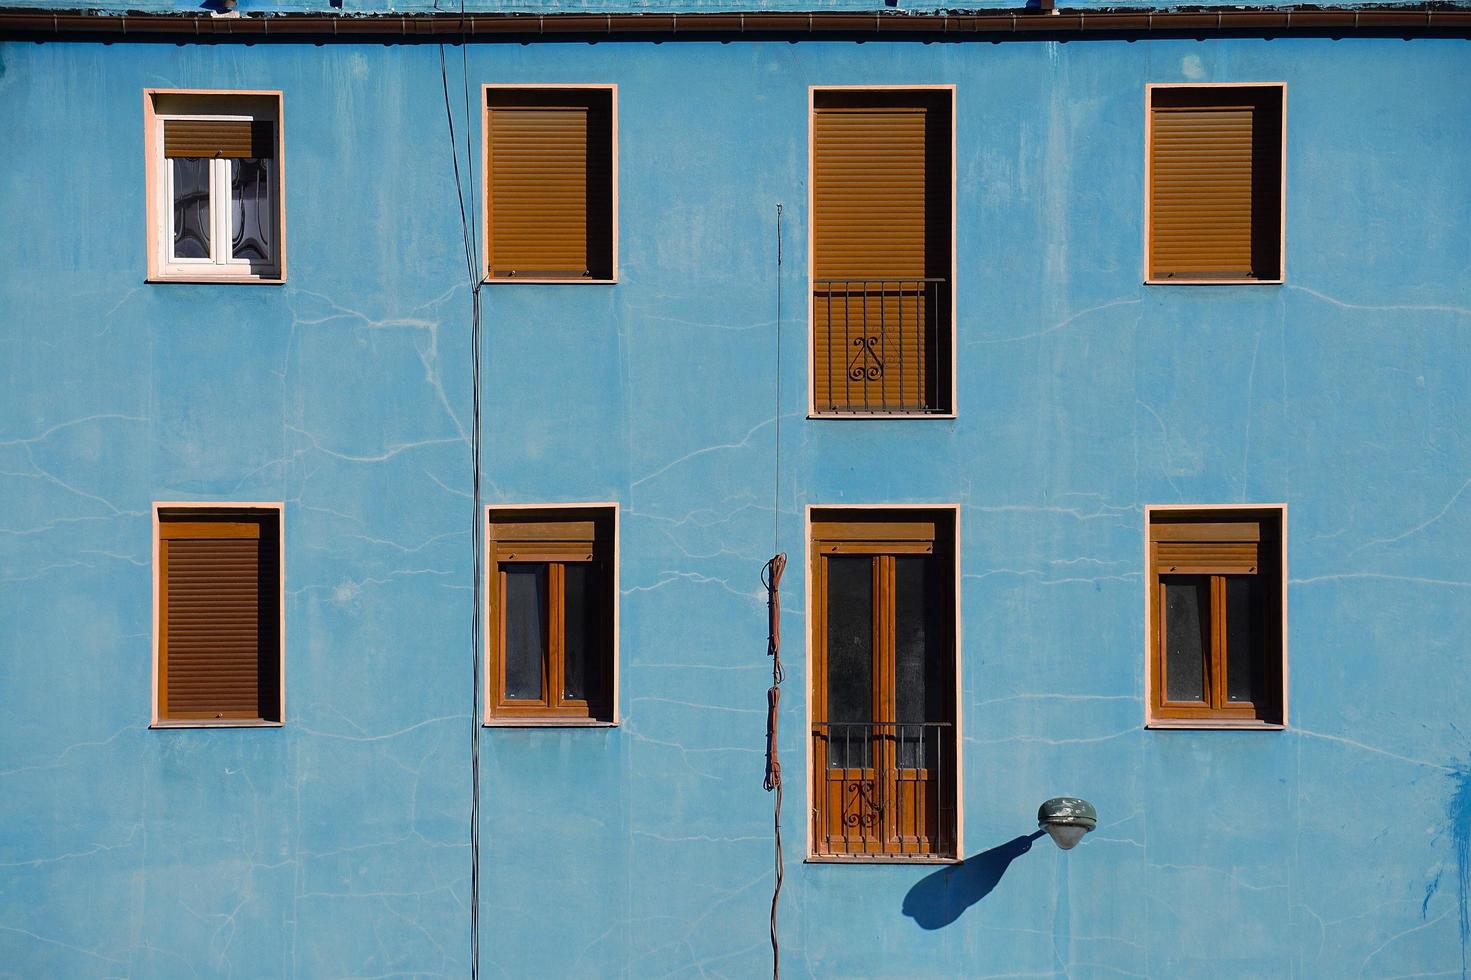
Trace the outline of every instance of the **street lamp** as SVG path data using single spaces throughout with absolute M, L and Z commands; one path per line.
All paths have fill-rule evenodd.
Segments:
M 1097 824 L 1097 814 L 1092 804 L 1080 798 L 1060 797 L 1047 800 L 1038 808 L 1038 826 L 1050 835 L 1060 849 L 1069 850 L 1078 844 L 1086 833 L 1094 829 Z

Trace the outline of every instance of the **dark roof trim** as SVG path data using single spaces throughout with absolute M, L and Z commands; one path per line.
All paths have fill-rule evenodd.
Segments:
M 1249 8 L 1152 10 L 1126 9 L 1041 11 L 1029 9 L 974 13 L 909 14 L 894 12 L 856 13 L 568 14 L 448 13 L 348 15 L 313 14 L 229 15 L 0 10 L 0 35 L 38 40 L 93 39 L 236 41 L 291 40 L 378 40 L 395 42 L 476 40 L 725 39 L 735 36 L 806 38 L 912 37 L 927 40 L 1166 35 L 1191 36 L 1224 35 L 1366 35 L 1471 37 L 1471 7 L 1317 7 L 1302 9 Z

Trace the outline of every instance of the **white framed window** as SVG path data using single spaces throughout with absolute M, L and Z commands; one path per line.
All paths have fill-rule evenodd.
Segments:
M 149 279 L 161 281 L 281 282 L 284 278 L 284 229 L 280 93 L 168 92 L 150 91 L 146 100 L 148 155 L 150 244 Z

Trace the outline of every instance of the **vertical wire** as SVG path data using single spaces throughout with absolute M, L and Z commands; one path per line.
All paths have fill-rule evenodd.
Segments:
M 482 425 L 481 398 L 481 283 L 478 246 L 472 227 L 479 227 L 472 194 L 475 183 L 474 155 L 471 140 L 467 52 L 464 47 L 465 12 L 462 0 L 461 13 L 462 80 L 466 131 L 467 168 L 472 192 L 468 216 L 466 209 L 464 180 L 461 173 L 443 43 L 438 46 L 442 87 L 471 302 L 470 344 L 472 393 L 471 398 L 472 534 L 472 703 L 470 748 L 471 766 L 470 842 L 471 856 L 470 934 L 472 980 L 478 980 L 480 961 L 479 903 L 480 891 L 480 766 L 479 751 L 481 699 L 481 647 L 483 615 L 481 588 L 484 531 L 481 510 Z
M 775 304 L 776 308 L 775 381 L 775 441 L 773 498 L 774 502 L 773 543 L 773 555 L 780 552 L 780 512 L 781 432 L 782 402 L 781 348 L 782 314 L 782 284 L 783 248 L 782 221 L 783 205 L 779 202 L 776 206 L 776 232 L 777 268 Z

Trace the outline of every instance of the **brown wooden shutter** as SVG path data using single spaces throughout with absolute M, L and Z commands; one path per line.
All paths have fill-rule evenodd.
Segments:
M 276 540 L 259 521 L 227 519 L 169 521 L 160 524 L 160 559 L 159 714 L 164 719 L 278 719 L 279 592 Z
M 492 276 L 547 277 L 585 277 L 591 275 L 588 251 L 588 220 L 589 110 L 587 106 L 496 106 L 489 109 L 490 268 Z
M 1150 278 L 1276 278 L 1280 277 L 1281 123 L 1280 89 L 1158 89 L 1152 96 L 1150 149 Z
M 816 108 L 814 160 L 814 274 L 818 279 L 849 278 L 924 277 L 925 271 L 926 108 L 916 107 Z
M 510 512 L 492 512 L 490 538 L 495 561 L 587 561 L 596 558 L 599 541 L 608 542 L 612 529 L 603 526 L 605 522 L 589 518 L 550 519 L 545 512 Z
M 171 119 L 164 121 L 164 148 L 166 157 L 215 158 L 275 158 L 273 123 L 246 120 Z
M 819 412 L 832 408 L 876 411 L 925 406 L 926 360 L 935 348 L 926 338 L 927 204 L 927 108 L 922 106 L 820 107 L 815 110 L 813 160 L 814 334 L 815 402 Z M 856 404 L 864 396 L 869 404 Z
M 869 521 L 819 518 L 812 521 L 811 528 L 811 537 L 813 541 L 828 543 L 858 542 L 883 544 L 916 543 L 933 545 L 936 540 L 936 521 L 915 518 Z
M 1150 535 L 1154 554 L 1153 563 L 1157 574 L 1256 574 L 1260 567 L 1261 524 L 1255 522 L 1234 521 L 1217 523 L 1151 523 Z

